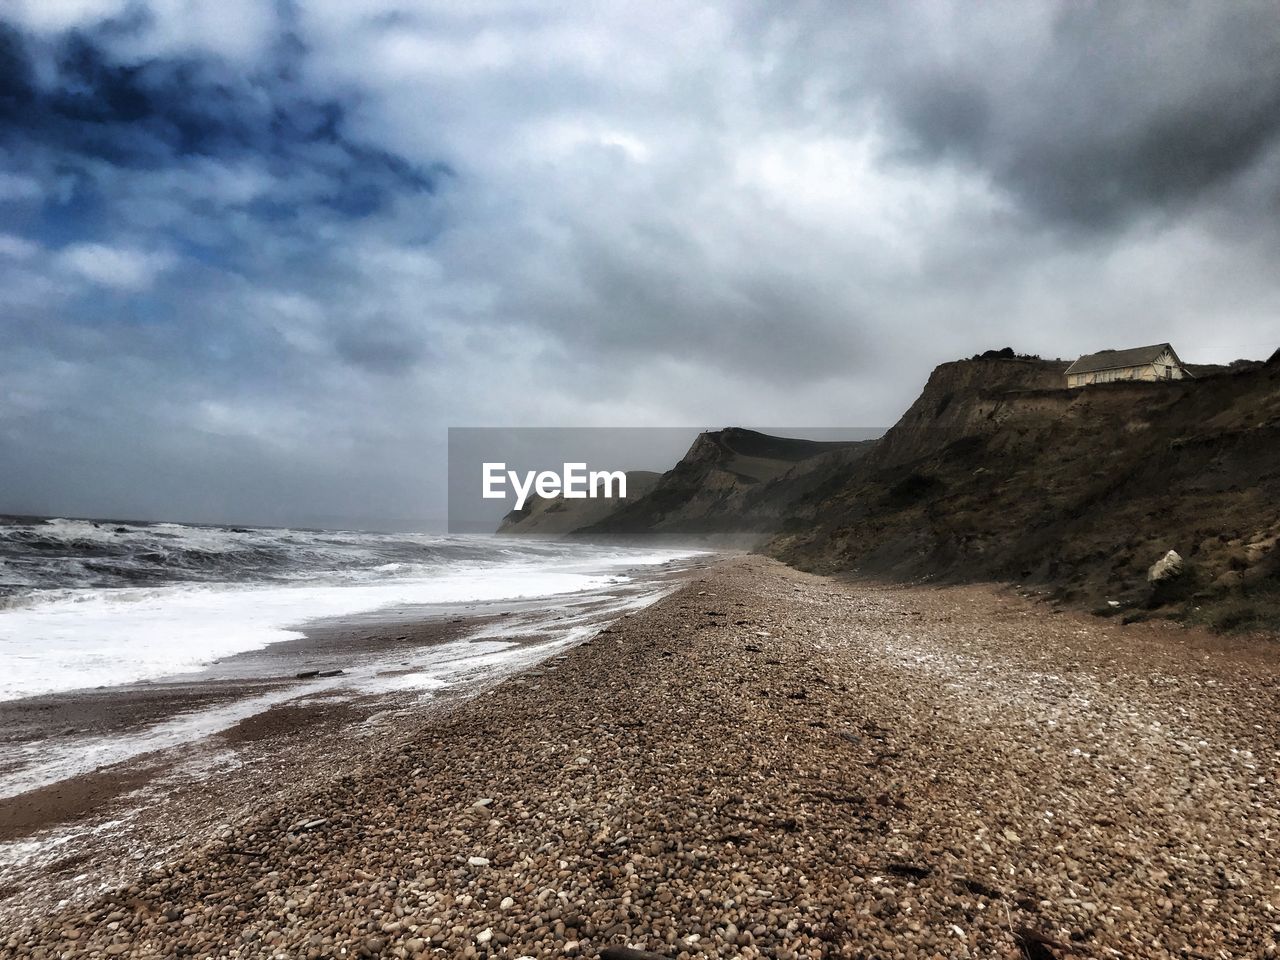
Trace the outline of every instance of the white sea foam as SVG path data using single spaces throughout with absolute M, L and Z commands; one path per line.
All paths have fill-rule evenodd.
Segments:
M 600 590 L 562 599 L 556 613 L 541 609 L 528 610 L 475 629 L 456 641 L 421 647 L 406 659 L 403 652 L 353 666 L 341 675 L 314 679 L 271 689 L 266 693 L 184 712 L 126 734 L 106 734 L 33 741 L 0 749 L 0 800 L 108 766 L 167 751 L 207 738 L 271 708 L 287 703 L 305 704 L 322 695 L 327 700 L 373 694 L 403 694 L 428 696 L 447 687 L 486 685 L 536 665 L 581 642 L 618 616 L 647 606 L 668 592 L 669 586 L 657 585 L 622 593 Z M 0 866 L 23 853 L 0 844 Z
M 28 596 L 23 603 L 0 611 L 0 700 L 99 686 L 110 686 L 198 670 L 219 658 L 301 636 L 298 625 L 311 619 L 346 616 L 405 605 L 474 602 L 559 595 L 597 589 L 614 582 L 623 568 L 665 562 L 690 552 L 532 546 L 494 542 L 485 549 L 489 562 L 409 564 L 390 569 L 353 569 L 328 577 L 314 573 L 285 583 L 177 583 L 158 586 L 51 590 Z M 58 521 L 64 532 L 103 534 L 95 527 L 75 521 Z M 279 536 L 287 531 L 254 531 L 251 536 Z

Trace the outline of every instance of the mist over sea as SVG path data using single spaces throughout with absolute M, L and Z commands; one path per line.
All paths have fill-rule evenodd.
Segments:
M 462 603 L 568 594 L 624 582 L 626 569 L 662 563 L 690 552 L 477 536 L 404 534 L 12 517 L 0 519 L 0 699 L 158 678 L 200 668 L 221 657 L 303 635 L 296 627 L 309 620 L 424 604 Z

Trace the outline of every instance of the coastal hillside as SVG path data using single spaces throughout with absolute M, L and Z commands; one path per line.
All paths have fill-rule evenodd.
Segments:
M 836 444 L 784 438 L 733 428 L 701 434 L 683 458 L 640 496 L 597 506 L 589 520 L 556 502 L 535 504 L 526 518 L 507 518 L 502 532 L 554 532 L 586 537 L 662 534 L 673 536 L 732 535 L 804 570 L 950 582 L 1013 582 L 1062 604 L 1132 621 L 1162 616 L 1224 629 L 1280 627 L 1280 358 L 1191 368 L 1195 377 L 1175 382 L 1108 382 L 1071 390 L 1065 388 L 1066 361 L 1017 356 L 1005 349 L 939 365 L 915 402 L 880 440 Z M 1148 572 L 1174 550 L 1155 583 Z
M 1197 379 L 1155 383 L 1115 382 L 1067 391 L 1058 361 L 989 357 L 943 364 L 934 371 L 919 398 L 870 453 L 835 486 L 795 501 L 787 532 L 771 540 L 766 551 L 800 567 L 828 572 L 858 572 L 947 581 L 997 580 L 1039 589 L 1055 600 L 1133 619 L 1164 615 L 1223 628 L 1278 625 L 1280 610 L 1280 362 L 1199 369 Z M 1161 582 L 1149 583 L 1148 570 L 1172 549 L 1179 555 Z
M 701 433 L 677 465 L 661 476 L 645 496 L 627 502 L 597 522 L 576 532 L 586 536 L 660 533 L 675 534 L 732 534 L 753 537 L 781 530 L 797 499 L 815 494 L 834 477 L 844 476 L 874 445 L 875 441 L 819 441 L 778 437 L 739 427 Z
M 619 498 L 602 496 L 577 499 L 566 499 L 562 496 L 544 497 L 532 493 L 523 509 L 508 511 L 496 532 L 501 534 L 529 535 L 546 537 L 564 535 L 574 530 L 594 524 L 613 512 L 620 503 Z M 653 488 L 661 475 L 652 471 L 635 470 L 626 472 L 628 500 L 643 496 Z

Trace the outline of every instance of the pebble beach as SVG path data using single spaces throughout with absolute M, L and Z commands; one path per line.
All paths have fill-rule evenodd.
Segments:
M 644 610 L 623 617 L 579 645 L 470 699 L 398 724 L 363 761 L 190 840 L 118 888 L 38 912 L 6 912 L 0 956 L 19 958 L 529 958 L 630 956 L 922 960 L 1001 957 L 1249 958 L 1276 956 L 1280 924 L 1280 658 L 1267 641 L 1224 641 L 1163 625 L 1122 626 L 986 587 L 891 586 L 817 578 L 759 557 L 734 557 L 690 574 L 681 587 Z

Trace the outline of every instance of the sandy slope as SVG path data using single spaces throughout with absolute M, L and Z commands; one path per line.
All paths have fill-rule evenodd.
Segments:
M 444 716 L 401 730 L 378 759 L 303 800 L 264 810 L 85 911 L 48 916 L 9 937 L 5 956 L 593 956 L 606 945 L 630 943 L 665 956 L 1001 957 L 1054 955 L 1037 938 L 1060 942 L 1079 957 L 1273 957 L 1280 909 L 1280 793 L 1275 785 L 1280 674 L 1274 655 L 1146 626 L 1119 628 L 975 588 L 936 590 L 835 584 L 754 557 L 729 560 L 689 586 L 537 671 L 515 678 Z

